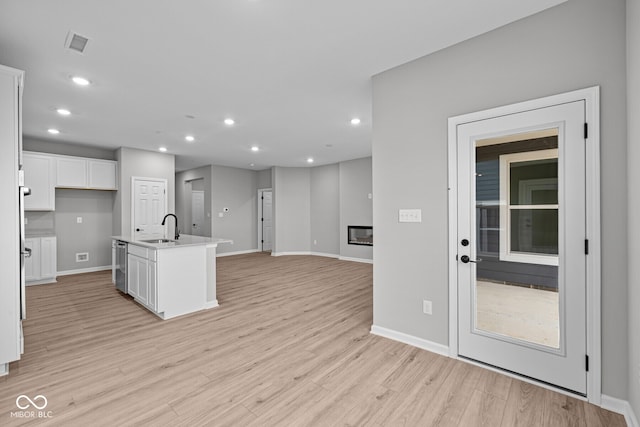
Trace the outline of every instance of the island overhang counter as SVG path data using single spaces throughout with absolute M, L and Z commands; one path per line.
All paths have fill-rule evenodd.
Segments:
M 216 261 L 217 245 L 225 243 L 234 243 L 230 239 L 185 235 L 181 235 L 179 239 L 154 239 L 136 240 L 129 236 L 112 236 L 113 240 L 127 243 L 127 264 L 126 268 L 127 292 L 136 301 L 163 319 L 167 319 L 218 306 L 216 291 Z M 118 267 L 115 255 L 113 262 L 114 273 Z

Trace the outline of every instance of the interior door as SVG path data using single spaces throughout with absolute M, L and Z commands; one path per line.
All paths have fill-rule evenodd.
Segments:
M 585 101 L 568 103 L 459 125 L 457 129 L 458 220 L 458 350 L 460 356 L 524 375 L 581 394 L 586 394 L 586 270 L 585 141 L 584 137 Z
M 162 220 L 166 213 L 167 208 L 166 197 L 166 180 L 156 180 L 133 178 L 133 192 L 132 233 L 134 240 L 139 240 L 159 238 L 165 237 L 165 226 L 161 225 Z
M 262 203 L 262 251 L 272 251 L 272 192 L 270 191 L 263 192 Z
M 192 229 L 191 234 L 201 236 L 203 236 L 204 212 L 204 191 L 196 190 L 192 190 Z

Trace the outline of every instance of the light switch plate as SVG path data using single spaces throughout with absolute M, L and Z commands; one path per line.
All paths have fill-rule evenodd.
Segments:
M 421 209 L 400 209 L 398 216 L 398 221 L 402 223 L 403 222 L 415 222 L 419 223 L 422 222 L 421 217 Z

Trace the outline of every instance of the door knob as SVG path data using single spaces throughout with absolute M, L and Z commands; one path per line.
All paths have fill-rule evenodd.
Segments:
M 471 260 L 469 256 L 465 255 L 462 255 L 460 258 L 461 262 L 465 263 L 465 264 L 470 262 L 473 263 L 477 263 L 482 262 L 482 259 L 472 260 Z

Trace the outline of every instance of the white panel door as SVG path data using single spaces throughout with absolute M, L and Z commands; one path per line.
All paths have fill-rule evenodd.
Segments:
M 201 236 L 203 236 L 204 231 L 203 227 L 204 223 L 204 191 L 198 190 L 194 190 L 192 193 L 192 229 L 191 234 Z
M 514 372 L 585 395 L 587 390 L 586 341 L 586 262 L 585 245 L 586 231 L 585 134 L 585 101 L 578 101 L 462 124 L 457 127 L 458 223 L 458 351 L 461 356 Z
M 262 205 L 262 231 L 263 229 L 262 236 L 262 251 L 268 251 L 272 250 L 272 192 L 270 191 L 263 192 Z
M 159 238 L 165 237 L 165 228 L 161 223 L 166 213 L 167 208 L 166 195 L 166 180 L 154 180 L 137 178 L 133 178 L 133 201 L 132 205 L 133 209 L 132 215 L 133 235 L 134 240 L 141 240 Z

